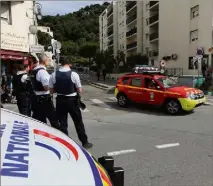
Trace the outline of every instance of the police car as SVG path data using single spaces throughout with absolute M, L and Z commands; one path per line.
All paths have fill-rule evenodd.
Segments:
M 1 108 L 1 128 L 0 132 L 1 142 L 1 186 L 14 185 L 27 186 L 34 185 L 38 186 L 49 185 L 61 186 L 65 185 L 74 186 L 110 186 L 114 185 L 119 186 L 124 186 L 124 173 L 123 169 L 114 167 L 114 161 L 112 157 L 105 157 L 99 158 L 97 162 L 86 150 L 61 132 L 47 125 L 30 118 Z

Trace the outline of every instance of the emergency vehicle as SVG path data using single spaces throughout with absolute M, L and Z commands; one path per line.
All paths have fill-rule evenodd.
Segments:
M 47 125 L 33 119 L 1 108 L 1 128 L 0 132 L 1 142 L 1 186 L 10 186 L 14 185 L 27 186 L 33 185 L 40 186 L 48 185 L 63 186 L 80 186 L 84 185 L 93 186 L 124 186 L 124 173 L 123 169 L 114 167 L 114 162 L 113 158 L 108 156 L 100 158 L 97 161 L 92 155 L 70 138 L 59 131 Z
M 115 97 L 117 98 L 117 102 L 120 107 L 127 107 L 131 102 L 145 104 L 160 106 L 166 109 L 168 113 L 173 115 L 178 113 L 182 111 L 192 111 L 196 107 L 200 106 L 206 102 L 206 98 L 201 90 L 184 86 L 180 86 L 176 81 L 164 75 L 158 71 L 145 71 L 141 73 L 135 73 L 127 74 L 121 77 L 117 82 L 115 90 Z

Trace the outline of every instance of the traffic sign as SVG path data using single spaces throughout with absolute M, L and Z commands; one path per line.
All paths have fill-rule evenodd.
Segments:
M 56 49 L 56 53 L 59 54 L 60 54 L 60 49 Z
M 56 49 L 61 49 L 61 43 L 58 41 L 57 40 Z
M 43 53 L 44 51 L 44 46 L 40 45 L 31 45 L 30 48 L 30 52 L 33 53 Z
M 163 60 L 162 59 L 160 63 L 163 68 L 166 64 L 167 63 Z
M 197 48 L 197 52 L 196 55 L 199 56 L 203 56 L 204 52 L 203 48 Z

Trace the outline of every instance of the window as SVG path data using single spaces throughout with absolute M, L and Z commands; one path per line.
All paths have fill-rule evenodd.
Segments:
M 145 49 L 146 51 L 146 55 L 150 54 L 149 53 L 149 48 L 147 46 Z
M 141 87 L 142 79 L 143 78 L 132 78 L 131 83 L 131 85 L 137 87 Z
M 191 9 L 191 19 L 195 18 L 199 16 L 199 5 L 196 6 L 192 8 Z
M 127 85 L 130 78 L 128 77 L 124 77 L 122 80 L 122 84 Z
M 147 18 L 146 20 L 146 24 L 148 27 L 149 23 L 149 18 Z
M 1 0 L 1 6 L 0 10 L 1 16 L 1 22 L 9 24 L 11 24 L 11 2 L 7 1 L 2 2 Z
M 190 34 L 190 42 L 194 42 L 194 41 L 198 40 L 198 30 L 193 30 L 195 31 L 191 31 Z

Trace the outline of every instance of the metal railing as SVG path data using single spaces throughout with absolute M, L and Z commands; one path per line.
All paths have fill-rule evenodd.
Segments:
M 169 76 L 178 77 L 182 75 L 183 75 L 183 68 L 166 68 L 167 74 Z
M 149 40 L 151 41 L 156 39 L 159 38 L 159 33 L 157 32 L 155 33 L 153 33 L 149 35 Z
M 126 12 L 128 12 L 131 8 L 135 6 L 137 2 L 136 1 L 132 1 L 128 4 L 127 4 L 126 8 Z
M 133 43 L 127 45 L 126 48 L 128 49 L 132 48 L 137 47 L 137 42 L 133 42 Z
M 151 7 L 158 3 L 160 1 L 150 1 L 149 7 Z
M 126 22 L 127 25 L 133 21 L 137 18 L 137 14 L 135 12 L 135 14 L 127 19 Z
M 137 33 L 137 27 L 134 28 L 130 30 L 131 31 L 126 32 L 126 37 L 128 37 L 136 33 Z
M 149 24 L 151 24 L 158 21 L 159 19 L 159 14 L 157 14 L 149 18 Z

